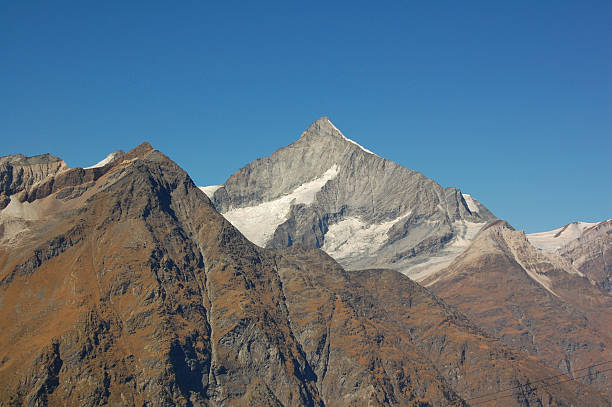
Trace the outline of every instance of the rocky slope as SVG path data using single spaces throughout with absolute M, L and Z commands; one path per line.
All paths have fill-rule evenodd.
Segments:
M 612 219 L 597 223 L 575 222 L 551 231 L 528 234 L 527 238 L 535 247 L 544 252 L 555 253 L 564 258 L 596 285 L 608 292 L 612 292 Z
M 248 238 L 259 246 L 271 248 L 289 247 L 295 244 L 321 248 L 346 267 L 353 269 L 372 267 L 391 267 L 413 276 L 419 273 L 428 273 L 445 265 L 463 250 L 479 230 L 494 217 L 484 206 L 470 196 L 454 188 L 443 188 L 434 181 L 416 172 L 380 157 L 345 137 L 325 116 L 314 122 L 302 135 L 300 139 L 264 158 L 256 160 L 235 173 L 221 186 L 203 187 L 219 211 Z
M 612 293 L 612 219 L 595 224 L 584 230 L 582 234 L 559 249 L 558 253 L 567 260 L 587 277 L 597 285 L 609 293 Z
M 504 222 L 498 221 L 481 232 L 467 250 L 453 261 L 451 265 L 423 282 L 446 301 L 458 308 L 491 334 L 511 346 L 543 359 L 550 365 L 575 376 L 588 375 L 582 380 L 612 394 L 612 376 L 609 372 L 597 373 L 612 368 L 612 297 L 592 282 L 567 260 L 556 254 L 536 249 L 528 240 L 524 233 L 513 229 Z M 581 370 L 588 366 L 604 362 L 608 363 L 596 369 Z
M 556 376 L 555 371 L 491 338 L 432 294 L 395 271 L 347 272 L 320 250 L 264 250 L 251 243 L 217 212 L 184 171 L 146 143 L 107 164 L 87 169 L 71 169 L 49 175 L 11 195 L 11 204 L 0 212 L 0 225 L 20 219 L 24 230 L 7 234 L 5 226 L 0 229 L 0 406 L 93 406 L 104 405 L 155 406 L 380 406 L 487 405 L 527 406 L 610 405 L 610 400 L 590 387 L 573 381 L 541 378 Z
M 15 194 L 20 191 L 47 177 L 55 174 L 68 168 L 64 161 L 49 154 L 45 154 L 32 157 L 27 157 L 20 154 L 0 157 L 0 209 L 4 209 L 10 202 L 10 196 Z

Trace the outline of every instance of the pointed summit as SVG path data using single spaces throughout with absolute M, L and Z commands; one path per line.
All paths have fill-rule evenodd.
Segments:
M 367 149 L 362 146 L 356 142 L 346 137 L 331 121 L 327 116 L 323 116 L 311 124 L 306 131 L 302 133 L 302 138 L 310 136 L 326 137 L 330 137 L 339 138 L 354 145 L 358 147 L 363 151 L 369 154 L 378 155 Z
M 262 247 L 277 248 L 298 245 L 321 248 L 344 266 L 355 269 L 391 267 L 410 274 L 412 267 L 423 264 L 425 259 L 433 253 L 441 253 L 446 265 L 459 254 L 487 222 L 496 218 L 474 199 L 468 201 L 473 205 L 471 210 L 460 192 L 453 188 L 444 189 L 434 181 L 414 171 L 380 157 L 344 136 L 325 115 L 312 123 L 298 140 L 266 157 L 255 160 L 228 178 L 223 186 L 207 188 L 215 191 L 211 199 L 216 208 L 249 239 Z

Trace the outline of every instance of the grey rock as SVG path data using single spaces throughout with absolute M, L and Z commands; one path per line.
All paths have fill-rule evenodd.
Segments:
M 581 237 L 571 242 L 560 249 L 559 254 L 568 260 L 580 271 L 592 281 L 607 292 L 612 294 L 612 219 L 600 223 L 584 231 Z
M 387 267 L 404 270 L 424 260 L 427 256 L 441 252 L 463 234 L 461 224 L 466 222 L 484 225 L 495 218 L 482 204 L 472 199 L 472 211 L 460 190 L 453 188 L 444 188 L 422 174 L 380 157 L 343 136 L 326 116 L 311 124 L 298 140 L 266 157 L 254 161 L 232 175 L 211 197 L 215 207 L 256 244 L 270 248 L 288 247 L 296 244 L 324 249 L 344 266 L 353 269 L 372 267 Z M 269 238 L 254 237 L 247 229 L 260 220 L 246 214 L 239 225 L 232 217 L 236 209 L 254 207 L 287 197 L 303 185 L 323 177 L 332 168 L 338 173 L 322 185 L 311 202 L 302 203 L 297 201 L 290 206 L 284 219 L 274 229 Z M 362 230 L 362 241 L 357 242 L 358 236 L 349 238 L 345 243 L 332 239 L 330 233 L 340 231 L 352 222 Z M 351 249 L 350 245 L 367 246 L 365 250 L 358 247 Z M 377 243 L 367 244 L 370 238 Z M 269 216 L 279 216 L 272 211 Z

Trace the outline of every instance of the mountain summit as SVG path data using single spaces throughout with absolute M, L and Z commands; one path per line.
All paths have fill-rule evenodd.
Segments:
M 209 196 L 218 210 L 249 239 L 261 247 L 278 248 L 299 244 L 309 247 L 321 248 L 346 267 L 353 269 L 373 267 L 390 267 L 415 277 L 432 272 L 447 264 L 466 247 L 480 229 L 495 217 L 477 200 L 455 188 L 443 188 L 436 182 L 420 173 L 383 158 L 344 136 L 326 116 L 311 124 L 298 140 L 266 157 L 254 161 L 236 172 L 221 186 L 202 188 Z

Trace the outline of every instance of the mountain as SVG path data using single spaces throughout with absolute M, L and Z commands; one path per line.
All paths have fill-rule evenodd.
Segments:
M 612 294 L 612 219 L 606 221 L 595 223 L 576 222 L 552 231 L 526 235 L 531 243 L 542 250 L 554 252 L 562 256 L 594 283 Z
M 46 154 L 30 157 L 19 154 L 0 157 L 0 209 L 4 209 L 10 202 L 10 197 L 17 192 L 22 190 L 47 177 L 55 174 L 67 168 L 65 162 L 57 157 Z
M 541 250 L 553 253 L 558 253 L 565 246 L 572 242 L 580 239 L 584 232 L 597 224 L 598 223 L 574 222 L 554 230 L 543 232 L 527 234 L 527 237 L 531 244 Z
M 584 381 L 612 394 L 612 374 L 584 368 L 594 364 L 606 363 L 600 370 L 610 370 L 612 357 L 612 296 L 589 280 L 587 276 L 564 258 L 556 254 L 538 249 L 531 244 L 531 238 L 502 221 L 497 221 L 481 231 L 466 251 L 455 259 L 448 267 L 425 279 L 423 283 L 447 302 L 456 307 L 492 335 L 515 348 L 545 360 L 548 364 L 576 377 L 585 375 Z
M 201 187 L 219 211 L 250 240 L 261 247 L 274 248 L 288 247 L 298 244 L 308 247 L 321 248 L 348 269 L 391 267 L 414 277 L 421 272 L 429 273 L 446 265 L 466 247 L 477 232 L 495 217 L 477 200 L 455 188 L 444 188 L 424 175 L 382 158 L 344 136 L 326 116 L 311 124 L 298 140 L 266 157 L 254 161 L 230 176 L 222 186 Z
M 36 182 L 11 183 L 9 203 L 0 213 L 0 406 L 88 406 L 111 405 L 144 406 L 425 406 L 442 405 L 567 406 L 572 405 L 611 406 L 610 399 L 591 387 L 563 377 L 534 358 L 506 346 L 483 332 L 464 316 L 400 273 L 390 270 L 348 272 L 319 249 L 263 249 L 251 243 L 223 217 L 180 167 L 146 143 L 100 167 L 69 169 L 48 157 L 31 161 L 31 168 L 22 168 Z M 5 166 L 0 175 L 4 179 L 14 172 L 14 166 Z
M 426 285 L 438 295 L 465 313 L 489 333 L 517 349 L 542 358 L 552 367 L 578 376 L 585 366 L 612 359 L 610 289 L 611 222 L 596 224 L 578 222 L 552 231 L 527 235 L 496 219 L 480 202 L 454 188 L 443 188 L 431 179 L 380 157 L 344 136 L 326 117 L 314 122 L 297 141 L 267 157 L 254 161 L 235 173 L 222 185 L 202 188 L 222 214 L 248 238 L 262 247 L 289 247 L 298 244 L 308 247 L 320 247 L 347 269 L 393 268 Z M 583 379 L 612 394 L 608 374 L 594 374 Z

